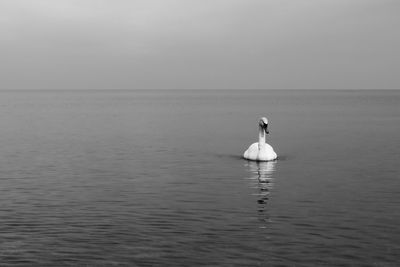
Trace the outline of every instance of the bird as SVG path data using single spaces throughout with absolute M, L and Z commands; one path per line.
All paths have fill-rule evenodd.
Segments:
M 244 152 L 243 157 L 248 160 L 257 161 L 272 161 L 276 159 L 277 159 L 277 155 L 272 146 L 268 144 L 265 142 L 266 136 L 269 132 L 268 127 L 268 120 L 266 117 L 262 117 L 259 121 L 259 142 L 254 143 Z

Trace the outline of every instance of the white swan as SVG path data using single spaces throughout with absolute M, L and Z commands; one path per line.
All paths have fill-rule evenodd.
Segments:
M 253 143 L 244 153 L 243 157 L 246 159 L 256 161 L 271 161 L 276 159 L 277 155 L 274 150 L 270 145 L 265 142 L 266 136 L 266 134 L 269 134 L 268 127 L 268 122 L 267 118 L 263 117 L 262 117 L 259 122 L 259 142 L 257 143 Z

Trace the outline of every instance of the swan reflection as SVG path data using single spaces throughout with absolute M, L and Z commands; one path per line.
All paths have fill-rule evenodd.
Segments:
M 271 191 L 274 185 L 274 174 L 276 167 L 276 161 L 262 162 L 257 162 L 250 161 L 246 162 L 246 168 L 248 168 L 250 175 L 249 179 L 251 188 L 256 189 L 256 193 L 258 206 L 258 212 L 261 218 L 260 219 L 268 223 L 270 219 L 268 213 L 268 209 L 267 205 L 268 203 Z

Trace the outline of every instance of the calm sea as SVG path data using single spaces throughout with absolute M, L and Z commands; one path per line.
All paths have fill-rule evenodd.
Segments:
M 0 266 L 7 266 L 247 266 L 400 266 L 400 91 L 278 91 L 94 91 L 0 91 Z M 268 140 L 280 157 L 278 161 L 259 164 L 241 159 L 242 154 L 250 144 L 257 141 L 258 119 L 265 115 L 270 121 L 270 134 Z

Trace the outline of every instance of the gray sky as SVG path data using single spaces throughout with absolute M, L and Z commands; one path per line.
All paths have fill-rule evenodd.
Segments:
M 245 88 L 276 89 L 283 88 L 400 89 L 400 0 L 394 0 L 0 0 L 0 89 L 112 89 L 182 88 L 193 89 Z

